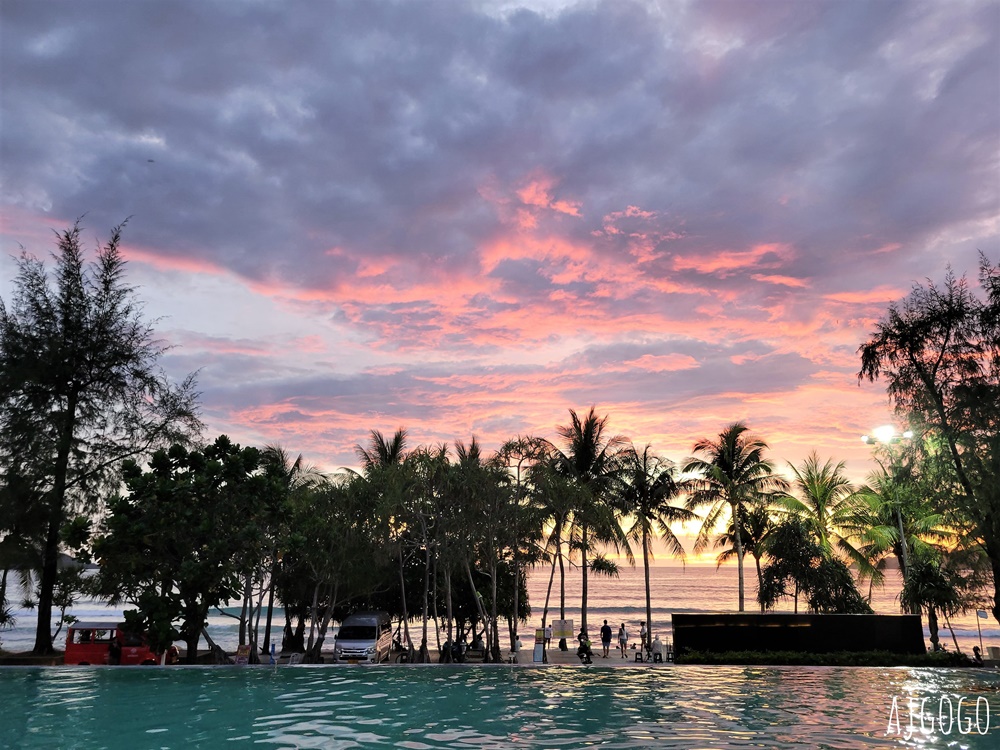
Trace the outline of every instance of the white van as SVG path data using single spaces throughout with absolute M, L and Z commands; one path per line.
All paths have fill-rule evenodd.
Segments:
M 388 659 L 392 643 L 392 631 L 390 618 L 387 613 L 370 611 L 355 613 L 347 616 L 341 624 L 335 640 L 334 649 L 334 662 L 339 663 L 379 663 Z

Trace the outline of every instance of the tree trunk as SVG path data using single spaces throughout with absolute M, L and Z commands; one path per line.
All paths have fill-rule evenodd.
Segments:
M 731 506 L 733 521 L 734 534 L 738 565 L 738 597 L 739 601 L 738 612 L 745 612 L 745 589 L 744 566 L 744 551 L 741 536 L 740 521 L 738 511 L 738 507 L 734 502 Z
M 414 655 L 414 649 L 408 626 L 408 619 L 409 619 L 406 600 L 406 595 L 404 571 L 404 560 L 403 555 L 402 546 L 400 543 L 399 550 L 399 576 L 400 580 L 403 620 L 403 628 L 409 657 L 412 662 Z
M 944 618 L 947 626 L 953 639 L 955 650 L 957 654 L 962 654 L 961 650 L 959 646 L 955 632 L 950 621 L 949 615 L 945 612 L 943 612 Z
M 58 568 L 59 542 L 59 533 L 63 522 L 65 499 L 69 466 L 69 459 L 75 428 L 77 401 L 78 395 L 72 391 L 67 398 L 65 419 L 60 433 L 53 479 L 53 484 L 43 559 L 42 573 L 40 579 L 37 609 L 36 637 L 32 654 L 37 655 L 49 655 L 54 653 L 51 630 L 52 606 Z
M 565 576 L 564 559 L 560 552 L 558 560 L 560 572 L 560 616 L 561 620 L 565 620 Z M 561 637 L 559 641 L 559 649 L 567 652 L 568 648 L 565 637 Z
M 940 650 L 938 628 L 938 621 L 936 611 L 933 606 L 928 606 L 928 627 L 931 645 L 932 647 L 932 652 L 936 652 Z
M 588 559 L 588 540 L 587 527 L 584 523 L 581 528 L 582 579 L 581 608 L 581 622 L 580 627 L 582 632 L 588 633 L 587 616 L 588 592 L 588 574 L 589 570 Z
M 197 664 L 198 644 L 203 627 L 202 623 L 206 620 L 207 608 L 200 607 L 196 601 L 186 601 L 184 605 L 184 619 L 182 636 L 186 646 L 185 664 Z
M 1000 555 L 994 547 L 995 545 L 1000 545 L 1000 541 L 994 543 L 987 539 L 986 549 L 990 559 L 993 575 L 994 592 L 993 607 L 990 609 L 996 622 L 1000 625 Z
M 247 643 L 247 626 L 250 615 L 252 595 L 252 579 L 249 573 L 244 582 L 244 588 L 239 623 L 238 645 L 242 646 Z
M 553 554 L 550 569 L 550 574 L 542 616 L 542 625 L 543 631 L 546 626 L 552 588 L 553 586 L 558 554 L 558 550 L 561 550 L 561 542 L 557 537 L 556 542 L 557 548 L 557 552 Z
M 453 653 L 455 645 L 455 638 L 452 624 L 453 614 L 452 591 L 451 573 L 448 569 L 445 573 L 446 620 L 447 618 L 447 641 L 448 647 L 441 652 L 441 661 L 445 663 L 451 663 L 453 660 Z
M 492 595 L 491 609 L 492 635 L 491 648 L 492 646 L 492 659 L 496 664 L 502 661 L 499 644 L 499 625 L 497 593 L 498 589 L 496 555 L 494 550 L 492 555 L 491 564 L 491 572 L 492 584 L 491 589 Z
M 519 562 L 515 561 L 514 568 L 513 614 L 510 633 L 511 643 L 511 649 L 513 650 L 518 634 L 519 592 L 520 584 L 523 573 Z
M 476 588 L 469 561 L 466 559 L 464 563 L 468 581 L 471 588 L 480 620 L 484 623 L 484 628 L 488 628 L 488 618 L 483 606 L 482 599 Z M 484 649 L 485 651 L 485 642 Z
M 276 572 L 276 564 L 272 564 L 271 570 L 269 578 L 267 612 L 264 636 L 261 646 L 261 653 L 270 653 L 270 644 L 274 597 L 274 579 Z
M 647 528 L 643 526 L 643 539 L 642 537 L 645 587 L 646 619 L 647 639 L 651 643 L 653 639 L 651 613 L 651 594 L 650 577 L 649 554 L 649 541 Z
M 430 547 L 426 540 L 426 530 L 425 533 L 425 564 L 423 594 L 422 629 L 421 662 L 426 659 L 426 651 L 428 631 L 429 601 L 430 585 L 430 574 L 431 556 Z
M 755 554 L 754 557 L 756 569 L 757 578 L 758 582 L 758 592 L 761 591 L 763 582 L 761 564 L 761 559 L 759 555 Z M 764 613 L 765 608 L 762 602 L 760 608 L 761 613 Z

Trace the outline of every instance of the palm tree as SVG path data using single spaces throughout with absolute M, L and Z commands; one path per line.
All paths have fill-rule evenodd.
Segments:
M 849 538 L 866 516 L 867 507 L 862 504 L 855 488 L 844 475 L 845 462 L 834 463 L 831 458 L 821 464 L 818 455 L 814 450 L 799 467 L 788 464 L 794 476 L 793 485 L 798 496 L 780 492 L 774 501 L 787 511 L 803 520 L 820 547 L 829 557 L 838 552 L 859 568 L 861 579 L 873 577 L 875 570 L 867 556 L 857 549 Z
M 379 430 L 371 430 L 369 448 L 359 445 L 355 445 L 355 452 L 361 462 L 363 471 L 366 475 L 376 469 L 400 465 L 405 457 L 407 433 L 404 428 L 398 428 L 391 438 L 386 438 Z
M 399 518 L 407 514 L 408 493 L 405 487 L 404 462 L 407 456 L 406 447 L 407 431 L 399 427 L 390 439 L 377 430 L 371 430 L 368 448 L 359 444 L 354 447 L 361 464 L 364 479 L 368 484 L 376 503 L 381 509 L 381 522 L 383 533 L 396 553 L 401 591 L 401 602 L 403 629 L 411 660 L 415 652 L 409 630 L 406 598 L 403 524 L 398 523 Z
M 582 420 L 571 408 L 571 425 L 557 427 L 557 432 L 563 440 L 565 449 L 556 455 L 556 469 L 570 479 L 582 490 L 574 516 L 579 529 L 579 549 L 581 554 L 582 586 L 581 609 L 581 631 L 587 632 L 588 573 L 590 566 L 588 555 L 592 543 L 591 534 L 599 542 L 621 542 L 623 538 L 608 501 L 616 473 L 619 469 L 622 450 L 628 441 L 622 436 L 605 436 L 609 416 L 598 417 L 594 406 Z M 602 563 L 599 568 L 611 570 Z
M 653 556 L 651 544 L 653 538 L 658 537 L 664 541 L 669 552 L 675 556 L 683 558 L 685 553 L 683 546 L 671 527 L 672 523 L 693 520 L 698 517 L 686 508 L 670 503 L 680 495 L 680 487 L 674 476 L 674 464 L 652 453 L 648 444 L 640 454 L 634 446 L 630 446 L 624 457 L 623 468 L 616 498 L 621 510 L 633 519 L 626 536 L 627 540 L 638 543 L 642 548 L 645 582 L 646 623 L 647 641 L 652 642 L 651 594 L 650 583 L 650 560 Z
M 747 507 L 785 488 L 787 482 L 775 475 L 772 463 L 763 456 L 767 443 L 750 433 L 748 427 L 741 421 L 725 427 L 716 440 L 704 438 L 696 442 L 693 449 L 696 455 L 688 460 L 683 469 L 683 473 L 697 476 L 684 482 L 683 487 L 688 493 L 687 507 L 692 510 L 709 507 L 696 541 L 695 551 L 703 550 L 708 544 L 709 538 L 727 512 L 733 521 L 734 539 L 737 558 L 739 586 L 739 612 L 745 611 L 744 552 L 741 530 Z
M 771 534 L 776 529 L 774 515 L 769 503 L 762 501 L 749 504 L 741 516 L 740 539 L 745 553 L 748 552 L 754 559 L 759 592 L 763 584 L 763 577 L 761 561 L 767 551 L 767 547 Z M 717 568 L 737 556 L 735 527 L 731 518 L 726 530 L 714 541 L 714 548 L 720 550 L 716 558 Z M 761 610 L 765 608 L 762 603 Z
M 946 517 L 931 504 L 909 476 L 880 469 L 868 476 L 867 483 L 855 493 L 858 506 L 848 527 L 858 541 L 857 551 L 869 564 L 861 570 L 869 570 L 872 584 L 880 585 L 884 577 L 880 569 L 886 558 L 894 556 L 898 562 L 901 575 L 905 581 L 909 573 L 911 558 L 931 553 L 935 546 L 952 545 L 956 534 L 948 526 Z
M 295 495 L 321 487 L 329 480 L 316 466 L 306 463 L 301 453 L 293 460 L 284 448 L 276 444 L 268 444 L 261 453 L 261 466 L 266 475 L 272 478 L 277 495 L 274 511 L 275 518 L 269 519 L 269 523 L 273 524 L 272 535 L 271 566 L 268 578 L 268 599 L 265 631 L 261 644 L 261 653 L 268 653 L 272 623 L 275 585 L 279 574 L 281 553 L 279 543 L 287 528 L 284 523 L 287 506 Z M 286 608 L 286 633 L 291 632 L 291 628 L 288 608 Z

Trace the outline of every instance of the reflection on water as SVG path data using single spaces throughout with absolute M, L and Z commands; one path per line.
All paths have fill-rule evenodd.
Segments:
M 897 747 L 1000 748 L 1000 688 L 996 674 L 981 670 L 702 667 L 628 668 L 432 666 L 401 667 L 165 668 L 7 668 L 0 671 L 0 699 L 4 708 L 0 747 L 47 748 L 174 748 L 258 745 L 277 748 L 355 748 L 359 747 L 436 748 L 575 748 L 598 744 L 606 748 L 799 747 L 822 748 Z M 938 723 L 939 706 L 957 706 L 961 698 L 967 712 L 965 724 Z M 975 711 L 978 698 L 980 732 L 976 734 Z M 920 703 L 924 706 L 924 732 L 920 731 Z M 918 712 L 911 725 L 909 704 Z

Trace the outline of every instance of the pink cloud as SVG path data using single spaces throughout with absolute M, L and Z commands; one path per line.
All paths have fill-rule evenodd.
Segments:
M 654 372 L 678 371 L 697 368 L 701 365 L 696 359 L 688 355 L 677 354 L 659 355 L 647 355 L 623 363 L 627 366 Z
M 676 270 L 690 270 L 705 274 L 713 274 L 719 272 L 732 272 L 743 269 L 758 268 L 774 268 L 795 257 L 795 251 L 790 245 L 783 243 L 758 244 L 746 251 L 704 251 L 697 255 L 674 256 L 673 265 Z
M 159 271 L 227 276 L 232 273 L 224 267 L 204 259 L 195 257 L 166 255 L 154 249 L 128 244 L 123 249 L 123 255 L 127 260 L 147 265 Z
M 824 298 L 832 301 L 853 304 L 878 304 L 883 305 L 890 302 L 898 300 L 905 296 L 907 292 L 901 290 L 897 287 L 886 285 L 881 285 L 873 289 L 854 292 L 848 291 L 824 295 Z
M 808 282 L 802 279 L 779 275 L 752 274 L 751 278 L 757 281 L 778 285 L 796 288 L 807 288 L 810 286 Z
M 524 205 L 538 208 L 549 209 L 555 212 L 575 217 L 580 217 L 580 204 L 574 201 L 553 199 L 552 193 L 556 182 L 554 178 L 546 176 L 540 176 L 530 181 L 523 187 L 516 191 L 516 195 Z

